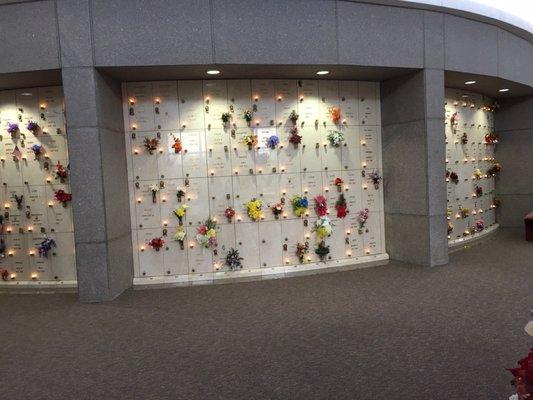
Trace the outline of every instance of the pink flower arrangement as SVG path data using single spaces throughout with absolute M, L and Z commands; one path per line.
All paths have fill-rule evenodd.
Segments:
M 325 216 L 329 213 L 327 204 L 327 200 L 323 195 L 319 195 L 315 197 L 315 209 L 318 216 L 321 217 Z

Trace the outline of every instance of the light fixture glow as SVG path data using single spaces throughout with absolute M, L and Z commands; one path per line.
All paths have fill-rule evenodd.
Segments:
M 474 80 L 470 80 L 472 81 L 467 81 L 466 80 L 465 85 L 471 85 L 476 83 L 476 81 Z
M 216 75 L 220 74 L 220 71 L 218 70 L 208 70 L 207 73 L 209 75 Z
M 325 75 L 329 74 L 329 71 L 325 70 L 320 70 L 322 71 L 317 71 L 317 73 L 315 74 L 320 75 Z
M 507 92 L 510 90 L 507 88 L 503 88 L 498 90 L 500 91 L 498 92 Z

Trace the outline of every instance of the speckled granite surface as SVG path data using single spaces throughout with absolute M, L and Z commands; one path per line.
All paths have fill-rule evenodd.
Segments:
M 423 268 L 394 262 L 382 267 L 280 280 L 160 290 L 129 291 L 114 302 L 95 305 L 79 304 L 74 294 L 32 295 L 0 295 L 0 397 L 4 399 L 348 399 L 448 400 L 507 399 L 512 392 L 505 367 L 512 366 L 533 343 L 523 330 L 533 303 L 533 243 L 524 243 L 522 230 L 502 230 L 483 242 L 451 254 L 448 267 Z

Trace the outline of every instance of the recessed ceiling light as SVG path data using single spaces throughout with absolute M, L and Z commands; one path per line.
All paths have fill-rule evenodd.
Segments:
M 467 98 L 470 96 L 465 94 L 461 96 L 463 97 L 461 98 Z
M 329 74 L 329 71 L 325 70 L 320 70 L 322 71 L 318 71 L 317 74 L 318 75 L 325 75 Z
M 477 82 L 474 80 L 470 80 L 472 81 L 467 81 L 466 80 L 465 85 L 467 85 L 475 84 Z
M 32 96 L 32 93 L 26 92 L 22 92 L 24 93 L 20 93 L 20 95 L 25 96 Z
M 220 74 L 220 71 L 218 70 L 208 70 L 207 73 L 209 75 L 216 75 Z
M 503 88 L 498 91 L 500 92 L 507 92 L 510 90 L 507 88 Z

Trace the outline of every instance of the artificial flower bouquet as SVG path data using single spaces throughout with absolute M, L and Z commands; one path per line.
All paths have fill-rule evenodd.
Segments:
M 48 252 L 54 247 L 56 247 L 56 243 L 54 239 L 45 236 L 41 243 L 40 243 L 38 247 L 38 251 L 39 257 L 43 257 L 47 258 L 48 256 Z
M 229 112 L 224 112 L 223 114 L 222 112 L 221 118 L 223 125 L 226 126 L 229 122 L 231 119 L 231 113 Z
M 26 126 L 26 129 L 31 132 L 31 133 L 35 135 L 38 133 L 39 129 L 39 125 L 35 122 L 30 120 L 30 122 L 29 120 Z
M 303 243 L 298 242 L 296 246 L 296 254 L 298 258 L 300 264 L 302 264 L 306 262 L 307 261 L 307 257 L 306 257 L 309 252 L 309 243 L 307 242 Z
M 452 183 L 457 184 L 458 184 L 459 180 L 458 174 L 457 173 L 452 171 L 452 172 L 449 173 L 449 178 Z
M 334 182 L 334 184 L 337 188 L 337 190 L 339 193 L 342 192 L 342 189 L 344 182 L 341 178 L 337 177 Z
M 217 245 L 217 241 L 216 222 L 212 218 L 208 218 L 204 223 L 197 228 L 197 232 L 196 239 L 198 243 L 202 246 L 206 248 L 214 247 Z
M 335 147 L 339 147 L 344 140 L 344 133 L 339 131 L 332 130 L 327 136 L 327 138 L 331 145 Z
M 173 213 L 178 219 L 180 227 L 183 223 L 183 219 L 186 215 L 187 209 L 190 207 L 186 204 L 182 204 L 175 209 Z
M 499 174 L 502 168 L 500 163 L 494 163 L 487 171 L 487 175 L 494 177 Z
M 8 123 L 7 130 L 7 131 L 12 137 L 16 136 L 16 135 L 19 131 L 19 127 L 17 123 Z
M 479 219 L 474 222 L 474 227 L 476 232 L 480 232 L 484 230 L 485 228 L 485 223 L 483 219 Z
M 258 140 L 257 135 L 252 134 L 248 134 L 243 137 L 241 142 L 246 145 L 247 145 L 249 150 L 252 150 L 253 146 L 256 146 L 258 142 Z
M 279 202 L 277 203 L 276 203 L 270 207 L 271 210 L 276 219 L 279 219 L 279 216 L 283 213 L 284 209 L 284 204 L 283 202 Z
M 293 144 L 293 145 L 296 149 L 298 146 L 302 141 L 302 137 L 298 132 L 298 128 L 295 126 L 293 126 L 290 130 L 290 132 L 289 143 Z
M 322 262 L 325 262 L 330 252 L 330 247 L 326 245 L 324 241 L 320 241 L 315 249 L 315 254 L 317 254 Z
M 232 271 L 243 268 L 242 263 L 243 258 L 240 255 L 238 250 L 231 248 L 228 252 L 226 256 L 225 263 Z
M 271 135 L 267 140 L 267 147 L 273 150 L 277 147 L 279 143 L 279 139 L 278 136 L 274 135 Z
M 65 207 L 67 206 L 68 202 L 72 201 L 72 194 L 68 193 L 61 189 L 60 189 L 56 191 L 55 191 L 54 195 L 55 199 Z
M 160 189 L 159 185 L 155 184 L 153 184 L 149 186 L 149 187 L 151 194 L 152 198 L 152 202 L 155 203 L 157 202 L 157 193 L 158 193 Z
M 499 139 L 499 137 L 497 134 L 493 133 L 490 133 L 485 135 L 484 140 L 485 144 L 489 145 L 493 145 L 498 143 Z
M 262 207 L 262 202 L 259 200 L 255 198 L 245 203 L 245 205 L 247 209 L 247 213 L 250 218 L 254 221 L 257 221 L 261 219 L 262 213 L 261 211 Z
M 144 139 L 144 147 L 148 150 L 149 154 L 153 154 L 154 151 L 157 150 L 159 144 L 159 140 L 156 138 L 148 138 L 148 137 Z
M 364 209 L 359 211 L 357 218 L 359 225 L 358 232 L 359 234 L 363 234 L 365 227 L 367 221 L 369 217 L 369 210 L 370 209 L 366 208 Z
M 161 237 L 154 237 L 156 238 L 152 238 L 148 243 L 148 246 L 153 248 L 156 251 L 160 251 L 160 249 L 164 246 L 165 242 Z
M 173 149 L 175 154 L 179 154 L 182 150 L 182 143 L 180 139 L 180 138 L 173 137 L 174 143 L 173 142 L 172 147 Z
M 182 227 L 184 226 L 178 226 L 175 233 L 173 237 L 173 239 L 179 243 L 181 250 L 184 250 L 184 243 L 186 236 L 186 230 Z
M 292 197 L 291 202 L 293 208 L 293 212 L 295 216 L 300 217 L 307 213 L 308 209 L 308 200 L 305 196 L 296 195 Z
M 376 190 L 378 190 L 381 182 L 383 178 L 382 177 L 379 173 L 378 171 L 374 171 L 368 174 L 369 181 L 370 180 Z
M 460 207 L 459 210 L 459 214 L 462 219 L 463 219 L 467 218 L 470 214 L 470 209 L 466 207 Z
M 316 220 L 314 230 L 315 232 L 317 237 L 317 241 L 322 241 L 331 235 L 332 231 L 332 224 L 329 218 L 324 216 L 325 217 L 319 217 L 317 221 Z
M 44 153 L 44 149 L 42 145 L 38 144 L 33 144 L 30 149 L 33 153 L 36 160 L 38 160 Z
M 473 173 L 473 177 L 475 180 L 479 180 L 482 179 L 483 175 L 480 169 L 478 168 L 476 168 Z
M 526 356 L 518 361 L 518 367 L 508 369 L 513 376 L 512 385 L 515 386 L 517 392 L 514 398 L 517 400 L 533 400 L 533 347 Z
M 341 193 L 338 199 L 335 204 L 335 208 L 337 212 L 337 217 L 340 218 L 345 218 L 348 212 L 346 199 L 343 193 Z
M 62 164 L 58 161 L 56 165 L 55 166 L 54 172 L 53 172 L 55 179 L 59 179 L 61 183 L 64 183 L 68 176 L 68 169 L 65 169 Z
M 315 197 L 315 210 L 318 216 L 321 217 L 326 216 L 329 212 L 328 207 L 327 200 L 323 195 L 319 195 Z
M 248 109 L 244 111 L 243 116 L 246 122 L 249 127 L 253 118 L 253 111 L 249 109 Z
M 177 197 L 178 202 L 181 202 L 183 198 L 184 198 L 186 194 L 185 191 L 179 188 L 178 187 L 176 195 Z
M 338 107 L 331 107 L 329 110 L 332 122 L 336 125 L 338 125 L 341 121 L 341 109 Z
M 295 110 L 292 110 L 288 118 L 289 118 L 293 125 L 296 125 L 298 120 L 299 116 L 296 112 Z
M 227 219 L 228 223 L 231 223 L 233 218 L 235 215 L 235 209 L 232 207 L 227 207 L 224 212 L 224 214 Z

